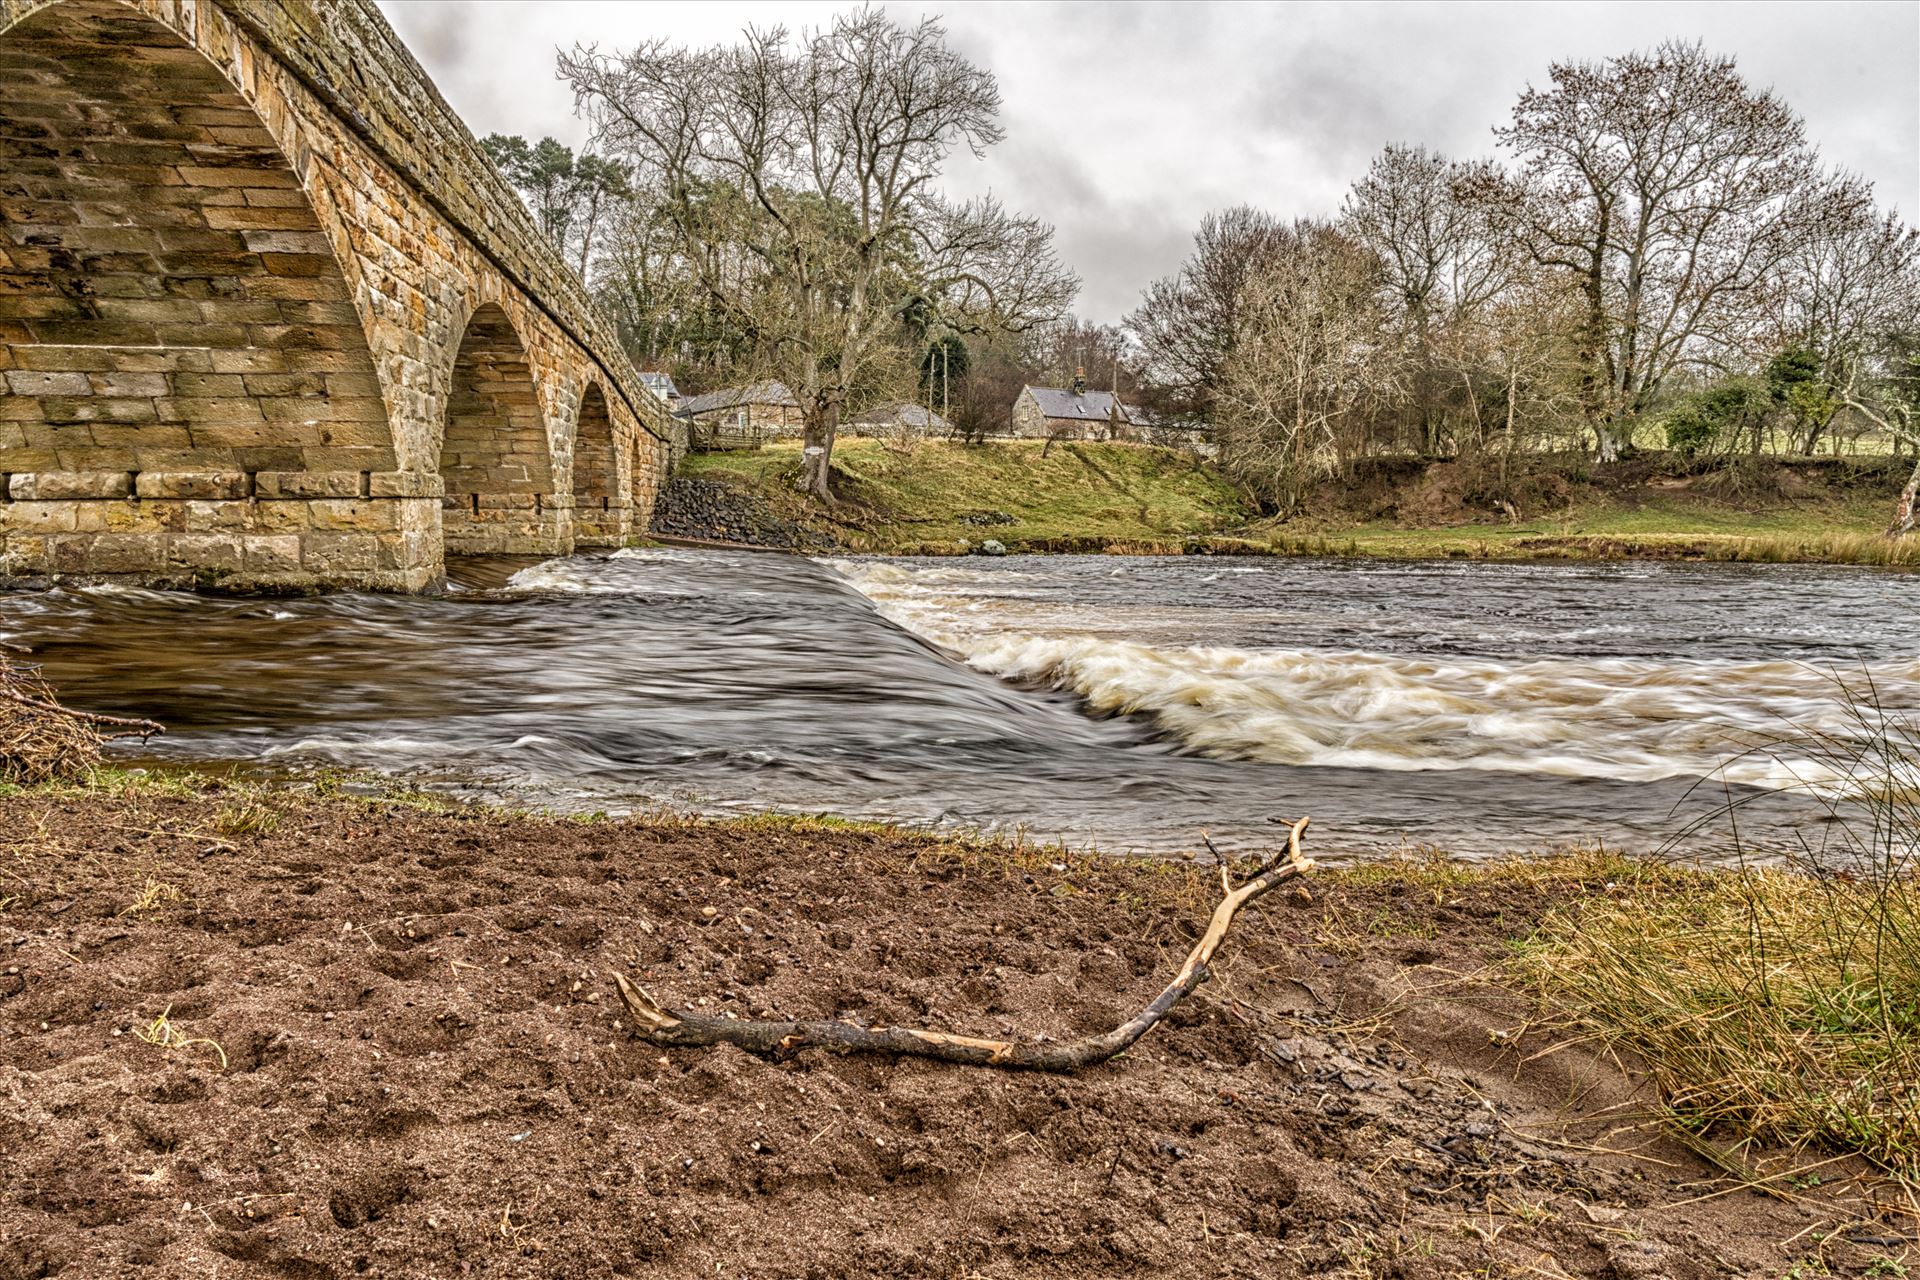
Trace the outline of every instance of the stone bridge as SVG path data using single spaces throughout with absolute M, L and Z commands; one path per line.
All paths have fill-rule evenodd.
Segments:
M 447 554 L 553 553 L 621 543 L 644 528 L 671 459 L 671 420 L 622 355 L 611 326 L 369 0 L 0 0 L 0 579 L 108 578 L 242 590 L 348 586 L 412 592 L 441 579 Z

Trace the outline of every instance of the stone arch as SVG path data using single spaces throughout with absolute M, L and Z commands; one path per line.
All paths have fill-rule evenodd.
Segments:
M 465 326 L 449 379 L 446 415 L 439 454 L 442 485 L 442 533 L 447 554 L 553 554 L 563 550 L 558 504 L 554 500 L 552 453 L 528 350 L 502 306 L 489 301 L 476 308 Z
M 629 504 L 624 493 L 622 455 L 608 401 L 598 382 L 588 384 L 579 404 L 572 448 L 574 534 L 576 546 L 616 546 L 622 543 L 624 515 Z
M 8 572 L 142 573 L 264 584 L 326 576 L 379 586 L 416 587 L 429 575 L 395 505 L 371 503 L 376 476 L 396 470 L 395 446 L 373 354 L 346 275 L 299 176 L 253 106 L 201 52 L 160 22 L 111 0 L 68 0 L 35 11 L 0 34 L 0 377 L 0 469 L 10 501 L 0 506 Z

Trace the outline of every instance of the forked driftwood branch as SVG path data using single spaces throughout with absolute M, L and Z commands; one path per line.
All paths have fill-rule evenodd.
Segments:
M 1282 883 L 1311 869 L 1313 863 L 1301 854 L 1301 837 L 1310 820 L 1303 817 L 1291 825 L 1285 851 L 1237 888 L 1232 888 L 1224 864 L 1220 871 L 1225 892 L 1206 929 L 1171 982 L 1141 1012 L 1107 1032 L 1064 1043 L 1021 1042 L 969 1037 L 905 1027 L 865 1027 L 838 1020 L 791 1021 L 734 1019 L 667 1010 L 642 989 L 616 973 L 617 987 L 642 1036 L 654 1045 L 676 1048 L 730 1044 L 757 1054 L 775 1054 L 816 1047 L 845 1052 L 927 1057 L 953 1063 L 1066 1073 L 1102 1063 L 1130 1047 L 1211 976 L 1208 966 L 1240 908 Z
M 18 662 L 8 654 L 25 650 L 0 642 L 0 782 L 29 785 L 82 776 L 98 763 L 102 744 L 117 738 L 139 735 L 143 740 L 164 730 L 155 722 L 82 711 L 62 705 L 35 665 Z

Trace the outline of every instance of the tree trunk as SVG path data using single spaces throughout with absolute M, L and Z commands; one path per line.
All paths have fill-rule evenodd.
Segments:
M 1914 531 L 1916 519 L 1916 501 L 1920 499 L 1920 449 L 1916 449 L 1916 463 L 1897 501 L 1895 519 L 1888 531 L 1888 537 L 1901 537 Z
M 591 245 L 595 234 L 600 197 L 597 191 L 590 200 L 586 225 L 583 232 L 578 271 L 583 283 L 587 281 Z
M 1610 463 L 1619 461 L 1631 452 L 1631 429 L 1624 429 L 1617 419 L 1606 419 L 1595 424 L 1596 440 L 1596 459 L 1602 463 Z
M 798 490 L 830 505 L 834 501 L 829 484 L 832 450 L 836 439 L 839 416 L 839 402 L 831 399 L 817 420 L 810 417 L 805 426 L 803 440 L 803 464 Z

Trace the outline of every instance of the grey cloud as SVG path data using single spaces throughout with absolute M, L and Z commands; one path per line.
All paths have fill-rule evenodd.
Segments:
M 1062 253 L 1087 281 L 1080 308 L 1089 318 L 1109 322 L 1130 308 L 1145 283 L 1176 265 L 1207 210 L 1246 201 L 1287 217 L 1331 213 L 1376 150 L 1389 141 L 1417 142 L 1460 157 L 1492 154 L 1493 135 L 1525 83 L 1543 81 L 1554 59 L 1598 58 L 1679 36 L 1735 54 L 1751 81 L 1772 85 L 1803 115 L 1830 162 L 1857 170 L 1876 183 L 1884 203 L 1920 213 L 1920 6 L 1844 2 L 1729 5 L 1680 0 L 1668 3 L 1023 4 L 896 0 L 888 9 L 905 20 L 941 12 L 955 46 L 997 74 L 1009 140 L 981 162 L 956 157 L 947 185 L 961 197 L 991 189 L 1013 207 L 1055 224 Z M 602 4 L 568 2 L 463 4 L 384 1 L 386 12 L 475 132 L 550 133 L 577 146 L 585 135 L 565 88 L 554 83 L 553 48 L 585 40 L 615 50 L 655 37 L 700 44 L 733 39 L 744 24 L 814 26 L 852 3 Z

